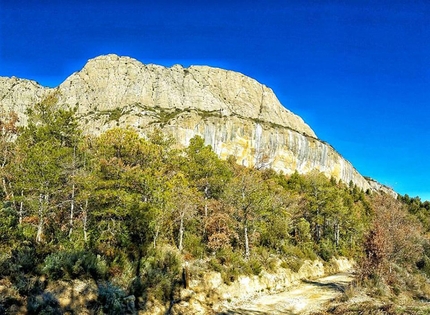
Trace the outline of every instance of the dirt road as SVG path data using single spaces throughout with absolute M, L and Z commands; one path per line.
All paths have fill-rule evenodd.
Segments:
M 353 275 L 349 272 L 345 272 L 310 281 L 303 281 L 298 285 L 287 291 L 271 295 L 264 295 L 257 297 L 251 301 L 243 302 L 239 305 L 234 306 L 222 314 L 235 315 L 264 315 L 269 314 L 273 315 L 282 314 L 308 314 L 322 309 L 330 301 L 341 295 L 344 289 L 353 279 Z

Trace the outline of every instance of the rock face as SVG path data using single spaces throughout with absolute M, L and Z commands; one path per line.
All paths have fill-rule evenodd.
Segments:
M 177 65 L 170 68 L 154 65 L 145 65 L 132 58 L 109 55 L 90 60 L 81 71 L 72 75 L 64 82 L 59 87 L 63 97 L 62 101 L 69 105 L 79 104 L 82 114 L 90 110 L 99 111 L 111 111 L 121 107 L 128 110 L 135 110 L 140 107 L 149 110 L 153 108 L 159 108 L 165 111 L 178 111 L 195 110 L 219 114 L 225 116 L 235 115 L 249 119 L 266 121 L 296 130 L 316 137 L 310 127 L 305 124 L 301 118 L 288 111 L 281 105 L 272 91 L 268 88 L 254 80 L 238 73 L 204 66 L 193 66 L 187 69 Z
M 238 162 L 246 166 L 269 167 L 287 174 L 295 172 L 306 173 L 315 169 L 346 183 L 351 181 L 363 190 L 377 190 L 378 185 L 372 184 L 357 172 L 351 164 L 326 143 L 318 139 L 312 129 L 299 117 L 283 107 L 271 89 L 240 73 L 204 66 L 192 66 L 187 68 L 177 65 L 170 68 L 154 65 L 145 65 L 132 58 L 108 55 L 89 60 L 82 70 L 73 74 L 55 89 L 45 88 L 32 81 L 13 78 L 0 78 L 0 104 L 4 112 L 13 111 L 17 112 L 22 123 L 26 123 L 25 110 L 56 92 L 60 106 L 77 107 L 77 112 L 81 119 L 81 125 L 86 133 L 97 134 L 117 126 L 132 126 L 143 135 L 152 129 L 159 128 L 171 133 L 181 145 L 187 145 L 193 136 L 200 135 L 222 159 L 234 154 L 237 158 Z
M 13 111 L 18 114 L 21 123 L 25 124 L 26 120 L 25 114 L 28 107 L 30 107 L 39 102 L 53 92 L 53 89 L 43 87 L 34 81 L 21 79 L 14 77 L 10 78 L 0 77 L 0 114 L 4 114 L 6 112 Z

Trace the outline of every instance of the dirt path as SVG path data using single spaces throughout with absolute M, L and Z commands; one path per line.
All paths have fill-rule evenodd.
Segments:
M 345 272 L 310 281 L 303 281 L 298 285 L 287 291 L 271 295 L 266 295 L 260 296 L 251 301 L 244 302 L 231 308 L 231 309 L 223 313 L 231 315 L 235 314 L 240 315 L 293 314 L 308 314 L 322 309 L 330 301 L 341 295 L 344 289 L 353 279 L 353 273 Z

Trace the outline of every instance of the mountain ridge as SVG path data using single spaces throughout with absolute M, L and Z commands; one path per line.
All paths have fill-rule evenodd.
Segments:
M 172 134 L 179 144 L 186 146 L 194 135 L 202 136 L 205 140 L 221 158 L 227 158 L 230 154 L 236 156 L 238 163 L 246 166 L 267 167 L 289 174 L 294 172 L 305 173 L 316 170 L 347 183 L 352 182 L 363 190 L 382 191 L 396 196 L 394 191 L 374 181 L 365 178 L 329 144 L 318 139 L 313 130 L 301 118 L 290 111 L 281 104 L 272 90 L 259 82 L 240 73 L 206 66 L 192 66 L 187 69 L 177 64 L 169 68 L 156 65 L 145 65 L 130 57 L 121 57 L 111 54 L 90 59 L 82 69 L 72 74 L 56 88 L 46 88 L 31 80 L 0 77 L 0 103 L 5 112 L 13 111 L 17 112 L 22 123 L 26 123 L 26 109 L 54 94 L 58 99 L 58 104 L 77 109 L 84 132 L 90 134 L 98 134 L 117 126 L 131 126 L 143 135 L 156 127 Z

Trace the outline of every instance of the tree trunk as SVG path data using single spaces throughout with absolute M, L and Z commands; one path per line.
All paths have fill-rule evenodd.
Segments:
M 88 203 L 88 199 L 85 200 L 85 205 L 83 211 L 83 227 L 84 241 L 86 244 L 87 240 L 87 213 Z
M 156 242 L 158 238 L 160 229 L 160 228 L 157 224 L 157 226 L 153 240 L 153 247 L 155 250 L 156 246 Z
M 48 200 L 48 196 L 46 195 L 40 194 L 39 199 L 39 209 L 38 211 L 39 221 L 37 229 L 36 240 L 37 244 L 38 243 L 42 242 L 43 231 L 45 206 Z
M 2 184 L 5 197 L 6 201 L 7 200 L 9 199 L 9 195 L 6 183 L 6 180 L 3 176 L 2 180 Z
M 74 210 L 75 204 L 75 184 L 73 184 L 72 187 L 71 204 L 70 209 L 69 226 L 69 235 L 68 233 L 69 238 L 71 237 L 73 229 Z
M 244 230 L 245 247 L 245 259 L 248 260 L 250 256 L 249 241 L 248 232 L 248 228 L 246 224 L 245 223 Z
M 339 244 L 339 239 L 340 231 L 339 224 L 340 223 L 336 222 L 334 228 L 334 233 L 336 248 Z
M 75 204 L 75 184 L 74 181 L 72 185 L 71 200 L 70 210 L 69 225 L 69 235 L 68 233 L 69 239 L 71 237 L 73 229 L 74 210 Z M 76 165 L 76 148 L 74 145 L 73 152 L 73 157 L 72 176 L 72 180 L 74 180 L 75 171 Z
M 23 192 L 21 189 L 21 197 L 19 209 L 19 225 L 23 224 L 22 223 L 23 217 Z
M 183 241 L 184 227 L 183 223 L 184 219 L 184 213 L 181 213 L 180 216 L 180 220 L 179 237 L 179 244 L 178 248 L 181 252 L 183 249 Z

